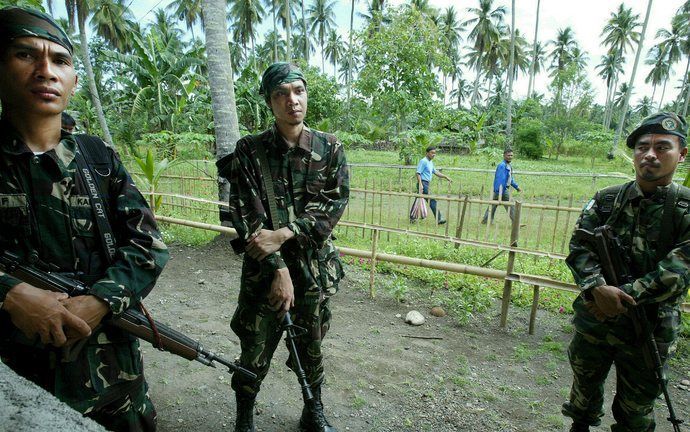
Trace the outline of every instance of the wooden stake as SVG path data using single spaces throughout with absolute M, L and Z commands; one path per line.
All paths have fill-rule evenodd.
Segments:
M 512 281 L 506 278 L 504 282 L 501 317 L 500 325 L 503 329 L 506 326 L 508 310 L 510 304 L 512 292 Z M 510 243 L 512 247 L 517 247 L 519 238 L 519 231 L 521 211 L 521 202 L 516 201 L 515 208 L 514 222 L 512 226 Z M 506 268 L 506 275 L 511 275 L 513 272 L 515 258 L 516 254 L 513 250 L 508 253 L 508 260 Z
M 375 288 L 374 286 L 376 269 L 377 247 L 378 240 L 379 236 L 379 230 L 373 228 L 372 253 L 370 263 L 371 266 L 370 271 L 370 298 L 375 298 Z
M 532 335 L 534 334 L 535 324 L 537 315 L 538 305 L 539 299 L 540 289 L 539 285 L 533 285 L 533 297 L 531 310 L 529 324 L 529 334 Z

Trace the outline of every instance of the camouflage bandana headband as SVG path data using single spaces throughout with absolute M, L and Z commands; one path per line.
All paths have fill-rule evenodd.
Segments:
M 306 80 L 301 70 L 296 65 L 284 62 L 279 62 L 273 64 L 267 68 L 262 77 L 259 94 L 264 96 L 266 102 L 270 104 L 270 97 L 273 90 L 277 87 L 283 84 L 290 83 L 299 79 L 303 80 L 305 87 L 307 84 Z
M 34 9 L 15 7 L 7 7 L 0 9 L 0 46 L 20 37 L 36 37 L 49 40 L 62 46 L 72 54 L 73 52 L 73 46 L 64 30 L 57 24 L 53 18 L 44 13 Z

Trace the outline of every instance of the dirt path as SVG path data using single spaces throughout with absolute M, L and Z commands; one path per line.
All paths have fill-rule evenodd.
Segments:
M 333 298 L 333 325 L 324 345 L 327 373 L 324 400 L 330 418 L 339 431 L 565 431 L 568 425 L 560 413 L 560 405 L 567 396 L 571 378 L 566 352 L 571 330 L 567 316 L 540 312 L 536 335 L 527 335 L 528 310 L 511 308 L 508 330 L 498 329 L 498 305 L 488 312 L 474 318 L 468 326 L 460 327 L 450 317 L 436 318 L 428 314 L 430 306 L 423 299 L 402 304 L 384 295 L 372 301 L 368 299 L 368 273 L 348 266 L 348 276 L 338 295 Z M 229 327 L 237 296 L 241 262 L 226 246 L 215 242 L 200 249 L 171 245 L 172 259 L 146 304 L 157 319 L 201 341 L 206 348 L 231 359 L 239 354 L 239 343 Z M 222 369 L 213 369 L 156 350 L 144 343 L 146 370 L 152 397 L 158 408 L 160 431 L 233 431 L 235 405 L 228 372 Z M 300 392 L 293 373 L 285 365 L 287 350 L 281 344 L 258 399 L 257 427 L 264 432 L 296 432 L 302 404 Z M 680 417 L 690 419 L 690 392 L 672 387 L 672 394 Z M 422 327 L 412 327 L 402 322 L 405 315 L 413 307 L 428 317 Z M 686 363 L 672 371 L 673 384 L 690 378 L 690 364 Z M 658 431 L 669 431 L 664 404 L 657 411 Z M 607 404 L 611 401 L 613 386 L 609 385 Z M 441 339 L 416 339 L 408 336 L 436 337 Z M 611 418 L 608 413 L 603 424 L 610 424 Z M 601 432 L 609 429 L 603 426 L 593 430 Z

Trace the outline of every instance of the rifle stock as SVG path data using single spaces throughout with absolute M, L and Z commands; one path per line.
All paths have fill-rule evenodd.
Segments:
M 623 259 L 624 253 L 615 234 L 609 224 L 596 228 L 593 232 L 578 228 L 575 233 L 576 238 L 584 242 L 590 243 L 594 247 L 599 258 L 603 276 L 607 284 L 617 287 L 634 279 L 627 265 Z M 641 340 L 643 356 L 647 365 L 653 369 L 659 386 L 663 394 L 669 413 L 668 421 L 672 424 L 674 432 L 681 432 L 680 425 L 684 421 L 676 417 L 668 389 L 668 381 L 666 377 L 663 364 L 653 330 L 643 306 L 628 307 L 628 313 L 632 321 L 637 338 Z
M 214 361 L 228 367 L 230 373 L 238 372 L 254 380 L 257 378 L 256 374 L 203 348 L 199 342 L 168 326 L 149 319 L 142 313 L 135 309 L 130 308 L 117 318 L 108 320 L 105 324 L 117 327 L 137 337 L 150 343 L 157 348 L 190 360 L 194 360 L 211 367 L 215 367 Z M 19 257 L 7 251 L 3 251 L 0 257 L 0 267 L 5 272 L 29 284 L 41 289 L 66 293 L 70 296 L 87 295 L 90 288 L 80 281 L 50 272 L 46 272 L 30 266 L 22 264 Z

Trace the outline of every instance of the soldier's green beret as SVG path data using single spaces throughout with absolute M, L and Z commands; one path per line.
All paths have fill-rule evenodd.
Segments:
M 299 67 L 293 64 L 285 62 L 277 62 L 269 66 L 263 74 L 260 89 L 260 95 L 263 95 L 267 103 L 270 103 L 270 97 L 273 90 L 280 85 L 290 83 L 299 79 L 302 80 L 305 86 L 307 85 L 307 81 Z
M 51 16 L 34 9 L 19 7 L 5 7 L 0 10 L 0 47 L 17 38 L 24 37 L 36 37 L 49 40 L 58 44 L 66 48 L 72 55 L 73 51 L 73 46 L 66 33 Z
M 682 139 L 680 144 L 685 145 L 685 141 L 687 136 L 688 126 L 685 119 L 683 117 L 672 112 L 660 112 L 649 116 L 644 119 L 627 138 L 627 147 L 634 148 L 636 142 L 639 137 L 646 134 L 669 134 L 678 136 Z

